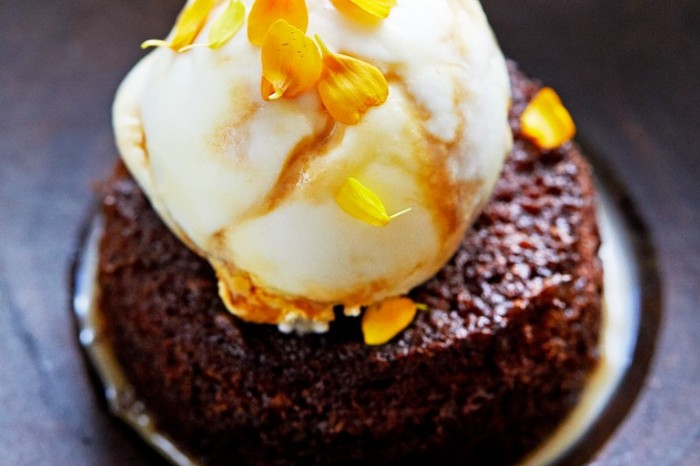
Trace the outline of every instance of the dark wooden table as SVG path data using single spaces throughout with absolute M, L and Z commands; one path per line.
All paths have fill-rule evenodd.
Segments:
M 157 463 L 157 459 L 106 413 L 86 374 L 69 312 L 69 268 L 83 222 L 93 199 L 91 184 L 106 174 L 116 155 L 109 120 L 114 89 L 140 55 L 139 41 L 165 34 L 181 4 L 178 0 L 1 0 L 0 5 L 0 465 L 53 465 L 60 464 L 141 465 Z M 578 122 L 581 140 L 608 174 L 619 180 L 628 200 L 648 229 L 651 249 L 644 251 L 647 266 L 656 267 L 658 282 L 650 281 L 650 309 L 662 312 L 648 321 L 637 379 L 645 375 L 637 397 L 633 388 L 618 415 L 624 418 L 591 461 L 604 465 L 700 465 L 700 149 L 700 117 L 700 3 L 696 0 L 567 0 L 485 0 L 485 6 L 506 53 L 520 62 L 525 70 L 557 88 Z M 656 336 L 655 317 L 661 319 Z

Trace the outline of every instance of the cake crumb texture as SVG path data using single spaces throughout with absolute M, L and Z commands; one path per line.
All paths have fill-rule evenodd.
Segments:
M 508 464 L 542 440 L 574 404 L 596 360 L 601 318 L 602 269 L 597 255 L 599 237 L 595 221 L 595 202 L 590 169 L 573 143 L 543 153 L 519 133 L 519 116 L 540 85 L 524 77 L 510 62 L 513 101 L 510 118 L 515 144 L 490 202 L 474 224 L 451 260 L 434 278 L 410 292 L 413 299 L 431 308 L 420 312 L 411 326 L 387 344 L 376 347 L 364 345 L 359 320 L 338 314 L 328 334 L 300 336 L 281 334 L 275 326 L 245 323 L 228 313 L 218 296 L 215 277 L 208 263 L 182 245 L 165 227 L 121 165 L 104 187 L 105 234 L 101 243 L 99 278 L 105 328 L 123 368 L 162 430 L 204 464 L 426 464 Z

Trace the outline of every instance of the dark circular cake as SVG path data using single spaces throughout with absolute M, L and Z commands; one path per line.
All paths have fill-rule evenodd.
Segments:
M 513 96 L 510 120 L 516 142 L 491 201 L 466 236 L 453 258 L 433 279 L 412 291 L 411 298 L 428 306 L 405 331 L 384 346 L 365 346 L 358 318 L 338 317 L 327 334 L 301 336 L 281 334 L 275 326 L 246 324 L 230 314 L 219 299 L 215 277 L 207 262 L 188 250 L 165 227 L 122 166 L 107 184 L 104 202 L 105 233 L 100 246 L 99 280 L 105 329 L 125 373 L 161 429 L 194 458 L 205 464 L 425 464 L 497 464 L 515 461 L 547 435 L 575 403 L 596 360 L 601 313 L 602 270 L 597 255 L 599 243 L 590 170 L 573 143 L 543 153 L 519 134 L 519 115 L 539 87 L 510 66 Z

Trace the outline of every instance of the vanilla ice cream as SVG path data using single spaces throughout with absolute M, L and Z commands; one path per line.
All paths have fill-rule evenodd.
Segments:
M 512 143 L 507 117 L 510 96 L 506 64 L 477 0 L 400 0 L 387 19 L 372 25 L 358 23 L 335 9 L 329 0 L 307 0 L 309 15 L 307 36 L 319 35 L 329 48 L 368 61 L 384 73 L 389 85 L 389 97 L 383 105 L 369 109 L 355 127 L 338 123 L 326 113 L 314 88 L 297 98 L 268 102 L 261 97 L 261 49 L 249 43 L 243 30 L 219 49 L 197 48 L 179 54 L 168 48 L 155 49 L 132 70 L 119 89 L 113 111 L 116 138 L 123 160 L 163 220 L 183 242 L 211 263 L 218 275 L 221 297 L 232 312 L 249 321 L 324 329 L 333 317 L 333 306 L 344 305 L 348 311 L 406 292 L 435 274 L 454 252 L 469 225 L 488 198 Z M 381 198 L 390 214 L 410 207 L 410 212 L 379 228 L 348 215 L 336 202 L 336 195 L 350 176 L 359 180 Z M 220 4 L 213 11 L 195 42 L 204 42 Z M 249 12 L 252 0 L 243 1 Z

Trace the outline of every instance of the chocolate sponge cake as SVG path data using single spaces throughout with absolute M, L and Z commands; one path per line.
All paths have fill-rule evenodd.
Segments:
M 123 167 L 106 183 L 103 207 L 105 231 L 100 248 L 99 281 L 101 289 L 100 306 L 115 353 L 128 378 L 163 432 L 202 464 L 426 464 L 504 464 L 516 460 L 546 436 L 574 404 L 596 360 L 601 312 L 602 269 L 596 254 L 599 246 L 591 171 L 571 142 L 551 151 L 542 151 L 521 135 L 518 117 L 539 87 L 510 65 L 513 101 L 510 118 L 515 144 L 489 204 L 468 232 L 453 258 L 437 275 L 411 292 L 411 299 L 426 306 L 407 329 L 383 346 L 367 346 L 363 341 L 359 319 L 338 315 L 327 334 L 302 336 L 281 334 L 275 326 L 248 324 L 229 314 L 217 294 L 217 280 L 208 263 L 189 250 L 166 228 Z

